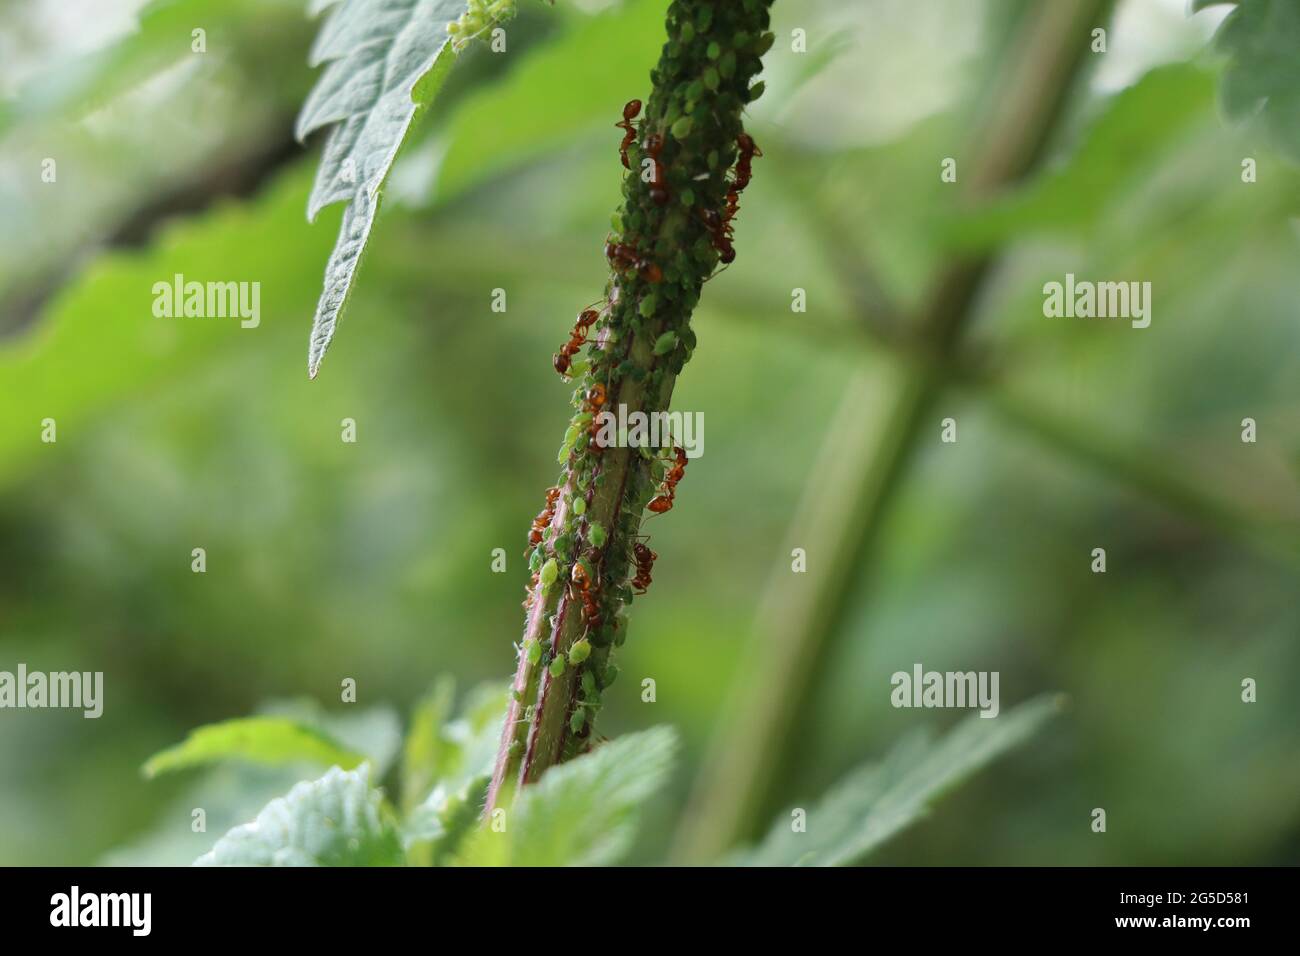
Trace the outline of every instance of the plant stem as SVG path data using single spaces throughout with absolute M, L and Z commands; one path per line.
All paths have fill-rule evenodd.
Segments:
M 587 335 L 586 357 L 573 359 L 575 414 L 559 455 L 563 466 L 556 505 L 529 563 L 535 574 L 508 712 L 485 811 L 506 805 L 517 787 L 537 780 L 548 767 L 589 747 L 600 695 L 616 677 L 610 651 L 625 640 L 632 550 L 645 508 L 663 471 L 662 457 L 612 440 L 612 428 L 598 441 L 591 420 L 600 411 L 653 412 L 667 410 L 676 378 L 696 345 L 689 321 L 704 284 L 717 268 L 720 244 L 704 213 L 723 215 L 745 107 L 762 89 L 750 86 L 774 37 L 767 31 L 771 0 L 674 0 L 667 13 L 667 42 L 651 78 L 653 89 L 627 158 L 631 172 L 624 180 L 624 203 L 606 247 L 613 269 L 599 320 Z
M 881 428 L 870 440 L 867 467 L 848 489 L 828 492 L 828 483 L 818 479 L 811 526 L 834 528 L 816 559 L 822 571 L 773 599 L 759 622 L 750 670 L 736 685 L 737 697 L 708 755 L 675 848 L 677 859 L 707 862 L 738 840 L 754 836 L 775 805 L 782 782 L 789 779 L 810 722 L 811 702 L 836 640 L 846 639 L 844 623 L 859 592 L 860 569 L 868 566 L 885 515 L 916 450 L 964 330 L 976 310 L 980 289 L 996 261 L 992 254 L 955 260 L 942 269 L 915 324 L 916 357 L 903 368 L 903 378 Z M 966 197 L 976 201 L 1020 179 L 1040 158 L 1061 108 L 1086 58 L 1091 29 L 1107 18 L 1114 0 L 1058 0 L 1033 6 L 995 97 L 993 114 L 980 127 L 984 135 L 960 174 Z

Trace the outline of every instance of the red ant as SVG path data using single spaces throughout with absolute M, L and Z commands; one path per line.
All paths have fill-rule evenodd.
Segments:
M 567 377 L 571 364 L 572 359 L 586 341 L 587 332 L 599 317 L 599 313 L 594 309 L 585 309 L 578 317 L 569 341 L 553 357 L 553 364 L 556 371 L 563 377 Z
M 652 582 L 651 573 L 654 562 L 659 556 L 642 542 L 638 541 L 633 544 L 633 550 L 636 567 L 636 572 L 631 582 L 631 586 L 635 594 L 645 594 Z
M 550 487 L 546 493 L 546 505 L 534 520 L 529 535 L 529 541 L 530 547 L 535 547 L 542 542 L 544 532 L 549 526 L 554 516 L 557 502 L 560 496 L 561 492 L 559 487 Z
M 587 410 L 593 415 L 589 431 L 592 448 L 603 449 L 604 446 L 597 444 L 596 438 L 601 426 L 600 418 L 602 407 L 606 401 L 606 388 L 604 384 L 597 382 L 591 386 L 586 395 Z
M 735 173 L 732 184 L 732 193 L 737 194 L 745 189 L 750 182 L 752 175 L 751 162 L 754 157 L 762 157 L 763 154 L 749 134 L 742 132 L 737 137 L 738 156 L 735 167 Z
M 630 169 L 628 150 L 634 141 L 636 134 L 633 122 L 640 112 L 642 105 L 640 100 L 634 98 L 626 104 L 623 110 L 623 120 L 613 125 L 624 130 L 624 136 L 620 148 L 620 154 L 623 166 Z
M 662 135 L 657 133 L 647 135 L 643 143 L 643 152 L 651 160 L 649 184 L 651 187 L 649 195 L 654 204 L 661 206 L 669 201 L 670 195 L 663 181 L 663 174 L 662 165 L 658 158 L 664 146 L 664 139 Z
M 588 627 L 593 630 L 600 627 L 601 620 L 595 598 L 591 591 L 591 582 L 584 565 L 579 561 L 574 564 L 571 574 L 571 581 L 578 589 Z
M 729 264 L 735 260 L 735 251 L 731 241 L 731 229 L 727 221 L 717 211 L 710 209 L 700 211 L 700 216 L 706 228 L 709 232 L 715 249 L 719 252 L 719 260 L 724 264 Z
M 661 268 L 654 262 L 640 256 L 633 246 L 623 243 L 616 243 L 611 240 L 607 240 L 604 251 L 607 258 L 613 267 L 620 272 L 629 269 L 635 269 L 643 280 L 652 284 L 661 282 L 663 277 Z
M 674 446 L 675 462 L 665 476 L 657 496 L 649 502 L 648 507 L 652 513 L 659 514 L 666 512 L 672 508 L 675 496 L 675 488 L 684 475 L 687 459 L 685 451 L 679 446 Z

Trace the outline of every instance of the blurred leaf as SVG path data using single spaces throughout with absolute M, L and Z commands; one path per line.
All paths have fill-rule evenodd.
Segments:
M 806 832 L 794 832 L 788 815 L 777 819 L 762 844 L 732 861 L 750 866 L 851 865 L 927 814 L 930 804 L 979 769 L 1029 738 L 1044 722 L 1062 709 L 1062 698 L 1056 695 L 1036 698 L 996 718 L 969 717 L 935 744 L 922 733 L 914 734 L 895 746 L 881 763 L 862 765 L 829 791 L 807 814 Z
M 295 131 L 300 140 L 316 129 L 337 123 L 327 140 L 308 205 L 308 219 L 313 221 L 323 207 L 342 200 L 348 202 L 338 240 L 327 264 L 324 287 L 314 317 L 309 352 L 309 373 L 314 379 L 345 305 L 378 210 L 383 184 L 418 112 L 433 100 L 454 60 L 446 27 L 466 10 L 466 0 L 343 0 L 326 19 L 311 53 L 311 64 L 329 63 L 300 112 Z
M 318 780 L 296 784 L 286 796 L 271 801 L 252 823 L 237 827 L 218 840 L 212 850 L 194 862 L 202 866 L 402 866 L 404 859 L 397 830 L 384 806 L 381 793 L 369 786 L 369 766 L 363 765 L 352 772 L 334 767 Z
M 207 55 L 218 55 L 233 45 L 224 41 L 243 24 L 255 18 L 265 18 L 269 12 L 287 12 L 297 7 L 300 0 L 153 0 L 138 14 L 138 28 L 102 49 L 53 64 L 27 83 L 13 102 L 0 101 L 0 135 L 10 125 L 49 115 L 82 116 L 186 57 L 194 56 L 191 31 L 200 26 L 206 31 Z
M 170 376 L 182 375 L 236 343 L 251 344 L 247 336 L 266 335 L 275 315 L 287 316 L 303 306 L 317 280 L 319 259 L 328 247 L 329 237 L 305 224 L 299 211 L 307 193 L 308 168 L 299 167 L 252 202 L 226 205 L 165 230 L 146 252 L 123 251 L 102 257 L 56 297 L 39 326 L 27 334 L 0 341 L 0 389 L 5 397 L 6 413 L 0 420 L 0 482 L 13 478 L 21 462 L 57 457 L 62 446 L 38 441 L 41 419 L 56 419 L 61 440 L 70 430 L 75 435 L 90 419 L 111 413 L 117 401 L 143 392 Z M 181 273 L 193 279 L 245 279 L 261 281 L 262 325 L 256 329 L 242 329 L 238 321 L 158 318 L 152 314 L 153 284 Z
M 501 733 L 508 697 L 508 689 L 498 684 L 483 685 L 472 693 L 459 720 L 446 721 L 454 685 L 444 678 L 417 707 L 404 758 L 403 803 L 408 806 L 425 798 L 411 809 L 404 825 L 404 839 L 416 861 L 435 866 L 453 852 L 479 817 Z
M 360 755 L 369 762 L 376 778 L 382 778 L 400 750 L 402 743 L 402 729 L 400 720 L 395 710 L 387 705 L 380 705 L 359 710 L 350 705 L 340 712 L 329 712 L 311 697 L 288 700 L 273 701 L 258 709 L 258 716 L 276 716 L 298 721 L 336 741 L 343 747 Z
M 1215 42 L 1216 48 L 1229 56 L 1230 62 L 1223 79 L 1222 101 L 1229 118 L 1242 120 L 1261 115 L 1267 128 L 1282 148 L 1296 160 L 1300 160 L 1300 5 L 1293 0 L 1242 0 L 1220 26 Z
M 1037 179 L 1023 189 L 973 212 L 957 215 L 948 226 L 949 237 L 961 245 L 992 245 L 1034 229 L 1088 229 L 1111 204 L 1123 200 L 1123 187 L 1139 179 L 1166 155 L 1198 120 L 1211 114 L 1214 94 L 1213 75 L 1192 65 L 1182 63 L 1158 67 L 1112 98 L 1064 166 Z
M 454 697 L 454 679 L 444 675 L 425 696 L 418 701 L 414 709 L 410 727 L 403 746 L 401 808 L 408 814 L 425 794 L 429 793 L 438 774 L 438 769 L 442 764 L 447 746 L 442 735 L 442 729 L 450 715 Z
M 342 744 L 313 727 L 283 717 L 249 717 L 233 719 L 197 728 L 180 744 L 157 753 L 146 762 L 143 769 L 146 776 L 153 777 L 161 773 L 198 766 L 226 759 L 239 759 L 273 766 L 300 760 L 308 760 L 349 769 L 356 767 L 364 758 L 347 750 Z
M 665 5 L 659 0 L 640 0 L 599 14 L 553 42 L 526 55 L 504 81 L 464 98 L 440 134 L 449 143 L 438 173 L 437 192 L 440 199 L 453 195 L 486 177 L 573 142 L 576 133 L 607 126 L 609 155 L 616 157 L 619 135 L 614 127 L 625 103 L 649 87 L 649 72 L 658 57 Z
M 537 783 L 522 789 L 507 814 L 503 833 L 484 825 L 472 835 L 456 861 L 462 865 L 556 866 L 593 866 L 614 863 L 629 847 L 635 835 L 638 807 L 663 786 L 671 769 L 677 747 L 677 736 L 670 728 L 660 727 L 605 743 L 592 752 L 548 770 Z

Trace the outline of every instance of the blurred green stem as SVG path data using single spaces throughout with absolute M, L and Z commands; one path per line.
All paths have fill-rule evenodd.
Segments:
M 952 261 L 942 269 L 915 324 L 918 360 L 908 364 L 881 427 L 865 442 L 867 466 L 856 475 L 814 475 L 796 530 L 831 529 L 825 542 L 804 545 L 819 567 L 818 574 L 791 575 L 781 555 L 783 583 L 760 617 L 748 672 L 736 685 L 737 696 L 707 757 L 674 851 L 678 860 L 707 862 L 737 841 L 754 837 L 779 798 L 781 785 L 792 779 L 823 670 L 837 655 L 834 643 L 848 639 L 846 620 L 857 599 L 862 568 L 868 567 L 884 519 L 929 420 L 964 329 L 975 313 L 982 286 L 996 260 L 994 254 Z M 1092 29 L 1107 20 L 1114 0 L 1059 0 L 1031 5 L 972 154 L 961 163 L 965 197 L 976 201 L 1022 178 L 1040 158 L 1065 101 L 1087 58 Z M 827 456 L 857 457 L 863 450 L 840 447 L 852 431 L 831 431 Z

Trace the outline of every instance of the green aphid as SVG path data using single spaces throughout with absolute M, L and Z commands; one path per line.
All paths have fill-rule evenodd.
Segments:
M 535 639 L 531 639 L 525 643 L 525 654 L 529 665 L 534 666 L 538 663 L 541 657 L 542 651 L 540 643 Z
M 584 498 L 580 497 L 575 497 L 573 501 L 572 508 L 574 515 L 581 517 L 586 511 L 586 502 Z
M 552 678 L 558 678 L 566 671 L 566 658 L 562 655 L 558 655 L 549 663 L 548 672 Z
M 662 356 L 671 352 L 676 348 L 678 341 L 678 336 L 675 331 L 669 330 L 658 337 L 653 348 L 654 354 L 658 356 Z
M 581 680 L 581 686 L 584 694 L 591 695 L 597 692 L 596 680 L 594 674 L 588 670 L 583 673 Z
M 569 725 L 571 731 L 575 734 L 581 732 L 586 722 L 586 713 L 581 707 L 577 707 L 570 716 Z
M 590 655 L 592 648 L 590 643 L 584 638 L 574 643 L 570 648 L 568 654 L 569 663 L 576 667 L 586 661 Z
M 588 539 L 593 547 L 599 549 L 603 547 L 606 541 L 606 532 L 602 525 L 597 522 L 590 522 L 588 529 Z
M 558 578 L 559 570 L 558 564 L 555 558 L 550 558 L 542 567 L 539 573 L 539 579 L 545 591 L 549 590 Z

